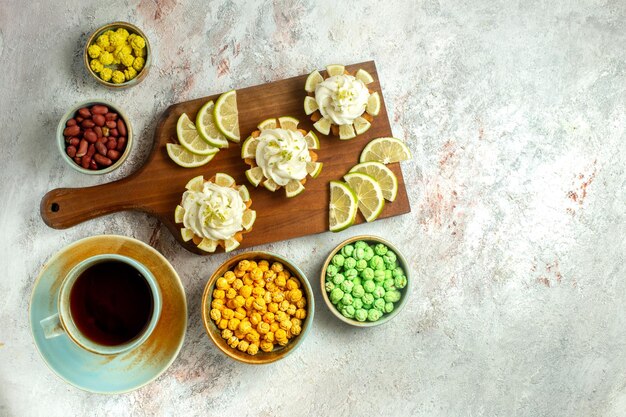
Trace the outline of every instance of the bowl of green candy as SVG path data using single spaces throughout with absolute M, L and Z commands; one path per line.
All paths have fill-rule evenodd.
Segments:
M 331 312 L 343 322 L 359 327 L 370 327 L 380 325 L 389 321 L 399 313 L 406 303 L 410 289 L 408 263 L 396 247 L 380 237 L 363 235 L 351 238 L 341 243 L 330 253 L 323 266 L 320 282 L 322 295 Z

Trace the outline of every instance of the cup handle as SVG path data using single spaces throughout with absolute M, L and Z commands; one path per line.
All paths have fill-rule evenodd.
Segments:
M 44 337 L 47 339 L 55 338 L 65 333 L 65 331 L 62 326 L 60 321 L 59 314 L 57 313 L 40 321 L 40 325 L 42 326 L 44 333 Z

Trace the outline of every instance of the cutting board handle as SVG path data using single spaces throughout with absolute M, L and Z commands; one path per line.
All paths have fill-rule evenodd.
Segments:
M 63 229 L 100 216 L 124 210 L 137 209 L 142 208 L 132 199 L 134 185 L 129 177 L 121 180 L 92 187 L 78 188 L 61 188 L 50 191 L 42 198 L 40 206 L 41 217 L 48 226 L 57 229 Z

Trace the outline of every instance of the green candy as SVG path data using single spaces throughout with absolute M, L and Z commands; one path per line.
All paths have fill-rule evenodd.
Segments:
M 374 250 L 376 254 L 381 256 L 386 254 L 388 251 L 389 250 L 387 246 L 381 243 L 379 243 L 375 245 Z
M 387 269 L 384 271 L 385 275 L 385 280 L 392 279 L 393 279 L 392 270 L 388 269 Z
M 367 318 L 368 320 L 374 322 L 378 320 L 382 317 L 382 312 L 376 309 L 370 309 L 369 311 L 368 309 Z
M 369 267 L 373 269 L 374 270 L 384 270 L 384 261 L 382 257 L 378 255 L 374 255 L 369 261 Z
M 366 293 L 371 293 L 375 290 L 376 286 L 376 284 L 371 280 L 367 280 L 363 282 L 363 287 Z
M 364 259 L 365 255 L 365 249 L 363 248 L 355 248 L 355 250 L 353 254 L 353 256 L 357 261 L 360 260 Z
M 358 276 L 358 271 L 355 269 L 347 269 L 349 270 L 345 270 L 344 273 L 345 278 L 352 280 L 356 277 Z
M 366 260 L 364 259 L 358 259 L 355 268 L 358 272 L 363 271 L 367 266 L 368 265 Z
M 368 314 L 367 310 L 363 309 L 357 309 L 355 312 L 355 316 L 356 320 L 363 322 L 367 320 Z
M 356 241 L 354 245 L 355 249 L 363 249 L 369 246 L 368 245 L 365 241 Z
M 386 263 L 391 263 L 396 262 L 397 258 L 396 254 L 393 251 L 389 250 L 388 250 L 386 254 L 383 255 L 383 258 Z
M 344 263 L 345 259 L 343 255 L 339 254 L 336 254 L 332 259 L 332 264 L 338 267 L 342 267 Z
M 361 298 L 362 301 L 364 305 L 369 305 L 373 304 L 374 300 L 374 296 L 370 293 L 365 293 Z M 392 301 L 390 300 L 385 300 L 388 301 Z
M 345 280 L 345 276 L 343 274 L 339 273 L 337 273 L 333 278 L 332 276 L 332 280 L 335 285 L 340 285 Z
M 353 278 L 352 281 L 354 285 L 362 285 L 362 279 L 358 276 L 357 276 Z
M 374 276 L 373 278 L 375 282 L 380 283 L 384 282 L 385 278 L 385 274 L 384 270 L 375 270 L 374 272 Z
M 393 277 L 395 278 L 399 276 L 403 276 L 405 275 L 404 270 L 400 267 L 396 267 L 392 272 Z
M 390 291 L 389 291 L 385 294 L 384 299 L 386 302 L 390 302 L 394 303 L 400 300 L 401 296 L 400 292 L 396 290 L 392 290 Z
M 381 311 L 379 312 L 384 312 L 386 303 L 385 302 L 383 299 L 379 298 L 380 299 L 376 299 L 373 304 L 374 309 Z
M 383 284 L 383 289 L 384 287 L 385 291 L 389 291 L 395 288 L 395 284 L 393 279 L 391 278 L 389 278 L 385 280 Z
M 352 295 L 345 293 L 341 301 L 344 306 L 347 306 L 352 305 L 354 300 L 353 299 Z
M 392 262 L 389 262 L 385 261 L 385 268 L 387 271 L 388 269 L 391 274 L 393 271 L 398 265 L 396 261 Z
M 394 281 L 395 287 L 400 289 L 404 288 L 407 284 L 407 280 L 406 276 L 398 276 L 394 278 Z
M 329 277 L 334 277 L 338 272 L 338 267 L 332 264 L 329 264 L 326 271 L 326 275 Z
M 335 284 L 331 281 L 327 281 L 325 284 L 326 293 L 327 292 L 331 292 L 334 288 L 335 290 Z
M 376 299 L 380 299 L 383 298 L 386 292 L 384 288 L 381 286 L 377 286 L 372 293 Z
M 352 306 L 357 310 L 363 307 L 363 303 L 361 299 L 357 298 L 356 297 L 353 301 Z
M 343 266 L 345 270 L 352 269 L 354 269 L 356 265 L 357 260 L 351 257 L 347 257 L 349 258 L 345 258 Z
M 387 313 L 391 313 L 394 309 L 394 304 L 390 302 L 386 302 L 385 305 L 384 312 Z
M 359 299 L 364 296 L 365 292 L 365 290 L 363 286 L 359 284 L 360 285 L 354 285 L 354 287 L 351 293 L 354 298 Z
M 364 259 L 369 262 L 373 257 L 375 255 L 374 251 L 372 247 L 369 246 L 364 249 L 365 250 L 365 254 Z
M 340 252 L 346 258 L 351 256 L 354 250 L 354 246 L 349 244 L 343 247 Z
M 344 317 L 352 319 L 353 318 L 354 318 L 356 310 L 353 306 L 349 305 L 341 309 L 341 312 Z
M 351 293 L 353 289 L 354 285 L 355 284 L 351 281 L 346 279 L 341 283 L 340 287 L 344 293 Z
M 360 275 L 363 280 L 373 280 L 374 276 L 374 272 L 371 268 L 367 267 L 366 267 L 361 273 Z
M 340 288 L 334 288 L 330 293 L 330 299 L 333 304 L 335 304 L 339 302 L 343 297 L 344 293 L 343 292 Z
M 373 304 L 366 304 L 364 303 L 362 308 L 366 310 L 369 310 L 373 308 Z

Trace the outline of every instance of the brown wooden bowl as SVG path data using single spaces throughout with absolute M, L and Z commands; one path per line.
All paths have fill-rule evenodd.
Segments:
M 290 261 L 277 254 L 261 251 L 249 251 L 237 255 L 229 259 L 221 265 L 217 269 L 211 276 L 206 284 L 202 299 L 202 318 L 207 334 L 214 344 L 225 354 L 231 358 L 249 364 L 267 364 L 284 358 L 300 345 L 308 333 L 313 320 L 315 306 L 313 292 L 308 280 L 302 271 Z M 254 356 L 230 347 L 221 335 L 221 331 L 210 318 L 210 314 L 213 290 L 217 279 L 236 266 L 238 262 L 245 259 L 257 261 L 266 260 L 270 263 L 279 262 L 289 269 L 290 273 L 300 281 L 307 303 L 306 308 L 308 314 L 302 322 L 302 332 L 294 338 L 285 347 L 276 346 L 272 352 L 265 352 L 261 350 Z

